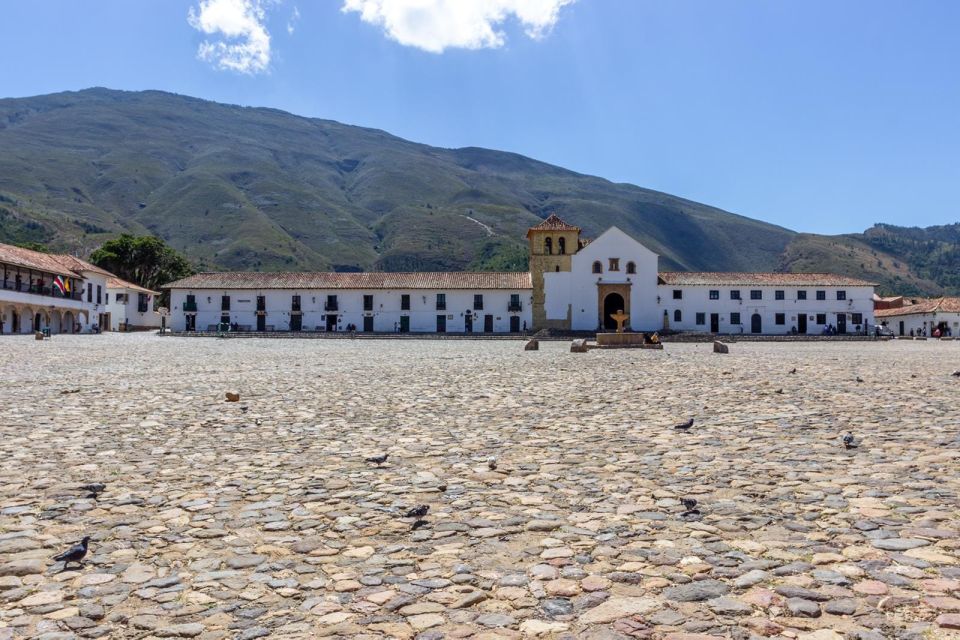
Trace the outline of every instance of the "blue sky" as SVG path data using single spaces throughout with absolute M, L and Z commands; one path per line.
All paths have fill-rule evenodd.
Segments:
M 445 147 L 478 146 L 513 151 L 582 172 L 671 193 L 802 231 L 837 233 L 860 231 L 877 221 L 915 226 L 960 221 L 960 3 L 953 0 L 792 0 L 252 0 L 37 0 L 3 3 L 4 34 L 0 41 L 0 96 L 14 97 L 99 86 L 121 89 L 159 89 L 231 103 L 264 106 L 381 129 L 412 140 Z

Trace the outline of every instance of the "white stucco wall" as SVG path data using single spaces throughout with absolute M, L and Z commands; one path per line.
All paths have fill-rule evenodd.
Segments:
M 484 333 L 485 316 L 491 315 L 495 334 L 510 332 L 510 317 L 517 317 L 520 329 L 531 327 L 531 290 L 525 290 L 334 290 L 193 290 L 175 289 L 171 291 L 170 326 L 175 332 L 185 330 L 184 303 L 188 294 L 195 294 L 197 303 L 196 330 L 204 330 L 220 322 L 221 316 L 229 314 L 230 321 L 256 329 L 257 323 L 256 302 L 259 295 L 265 296 L 267 330 L 286 331 L 290 328 L 292 295 L 299 294 L 301 298 L 302 326 L 303 331 L 314 331 L 318 327 L 325 328 L 327 314 L 336 315 L 338 331 L 346 331 L 347 325 L 354 324 L 359 332 L 363 330 L 365 316 L 373 317 L 373 332 L 393 332 L 400 326 L 401 316 L 410 316 L 410 332 L 431 333 L 437 331 L 437 315 L 446 317 L 446 333 L 465 332 L 467 312 L 473 317 L 473 333 Z M 329 312 L 324 310 L 328 295 L 337 295 L 338 310 Z M 512 294 L 519 295 L 521 310 L 514 312 L 507 310 Z M 436 296 L 439 292 L 446 294 L 446 310 L 436 310 Z M 363 295 L 373 295 L 373 311 L 363 311 Z M 230 295 L 230 312 L 221 312 L 222 295 Z M 401 310 L 401 297 L 404 293 L 410 295 L 410 310 Z M 483 295 L 483 309 L 474 309 L 474 294 Z
M 139 290 L 127 288 L 108 288 L 109 298 L 107 310 L 111 315 L 111 322 L 110 331 L 119 331 L 125 323 L 136 329 L 153 328 L 160 328 L 160 316 L 153 310 L 154 300 L 152 294 L 148 301 L 146 313 L 139 311 Z M 119 293 L 128 296 L 125 303 L 117 302 Z
M 719 333 L 751 333 L 751 319 L 754 314 L 761 315 L 761 329 L 763 334 L 786 334 L 798 325 L 798 315 L 807 314 L 807 334 L 820 334 L 827 325 L 838 326 L 837 314 L 846 314 L 847 333 L 855 333 L 856 327 L 851 317 L 857 312 L 871 328 L 874 324 L 872 295 L 873 287 L 842 287 L 766 285 L 721 286 L 713 285 L 659 285 L 657 294 L 660 298 L 660 326 L 662 327 L 664 310 L 668 313 L 670 330 L 710 332 L 711 313 L 719 314 Z M 750 300 L 751 290 L 761 290 L 762 300 Z M 741 300 L 731 300 L 730 290 L 740 290 Z M 708 299 L 710 290 L 719 290 L 719 300 Z M 740 324 L 731 323 L 731 313 L 740 313 Z M 697 312 L 705 314 L 703 325 L 697 325 L 696 319 Z M 807 291 L 807 300 L 798 300 L 797 290 Z M 779 325 L 775 323 L 778 312 L 784 314 L 784 324 Z M 775 300 L 776 290 L 784 290 L 784 300 Z M 846 292 L 846 300 L 837 300 L 837 290 Z M 816 300 L 816 291 L 825 291 L 825 300 Z M 682 300 L 673 299 L 673 290 L 681 290 Z M 677 310 L 681 310 L 681 321 L 677 322 L 674 315 Z M 825 315 L 823 325 L 817 322 L 817 315 Z
M 897 335 L 909 336 L 912 329 L 915 335 L 920 330 L 926 329 L 927 336 L 931 337 L 933 329 L 943 322 L 947 323 L 954 338 L 960 336 L 960 313 L 940 313 L 910 314 L 906 313 L 899 315 L 886 316 L 878 319 Z M 901 321 L 903 324 L 901 334 Z
M 0 289 L 0 317 L 3 333 L 12 333 L 14 304 L 24 310 L 29 309 L 31 316 L 24 315 L 20 319 L 20 334 L 28 334 L 33 332 L 33 316 L 37 313 L 41 313 L 41 329 L 50 329 L 52 333 L 63 333 L 72 332 L 72 328 L 63 323 L 64 312 L 70 312 L 72 318 L 81 325 L 81 332 L 88 333 L 98 321 L 98 315 L 106 310 L 106 277 L 95 272 L 82 272 L 82 295 L 80 300 L 41 295 L 7 289 Z M 97 285 L 101 287 L 101 303 L 97 304 Z M 88 302 L 87 287 L 88 282 L 92 287 L 90 301 Z M 47 282 L 52 281 L 52 277 L 48 277 Z

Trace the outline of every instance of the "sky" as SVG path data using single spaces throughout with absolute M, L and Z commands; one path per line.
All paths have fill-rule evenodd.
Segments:
M 822 233 L 858 232 L 877 222 L 920 226 L 960 222 L 960 2 L 949 0 L 392 0 L 1 0 L 0 97 L 19 97 L 99 86 L 127 90 L 158 89 L 234 104 L 274 107 L 298 114 L 382 129 L 407 139 L 443 147 L 478 146 L 515 152 L 577 171 L 662 191 L 800 231 Z

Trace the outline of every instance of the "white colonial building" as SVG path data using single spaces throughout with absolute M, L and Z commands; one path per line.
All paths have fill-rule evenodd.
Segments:
M 954 297 L 926 298 L 906 298 L 900 297 L 878 299 L 875 312 L 876 321 L 885 326 L 898 336 L 922 336 L 933 337 L 939 332 L 939 337 L 960 337 L 960 298 Z
M 88 332 L 110 323 L 106 305 L 107 281 L 113 274 L 76 257 L 43 253 L 0 243 L 0 267 L 3 279 L 0 291 L 0 332 L 9 334 L 48 330 L 52 333 Z
M 103 326 L 103 330 L 118 331 L 137 331 L 158 329 L 161 324 L 161 317 L 155 310 L 155 304 L 158 293 L 135 284 L 115 277 L 110 277 L 107 281 L 106 307 L 108 316 L 107 321 Z
M 171 329 L 178 331 L 211 331 L 229 325 L 234 330 L 261 331 L 310 331 L 512 333 L 529 330 L 600 331 L 616 329 L 611 316 L 621 310 L 628 314 L 627 329 L 635 331 L 673 330 L 736 334 L 842 333 L 866 332 L 873 323 L 873 283 L 831 274 L 658 272 L 658 256 L 615 226 L 591 242 L 580 239 L 580 230 L 553 215 L 528 231 L 531 271 L 522 273 L 201 273 L 165 286 L 171 291 Z

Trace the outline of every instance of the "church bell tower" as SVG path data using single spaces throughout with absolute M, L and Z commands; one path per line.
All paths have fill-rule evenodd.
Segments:
M 566 223 L 555 214 L 552 214 L 541 223 L 528 229 L 527 236 L 529 247 L 529 267 L 532 283 L 532 316 L 533 330 L 537 331 L 546 328 L 550 329 L 569 330 L 571 326 L 569 309 L 566 318 L 547 320 L 545 309 L 544 273 L 569 272 L 571 268 L 571 257 L 579 250 L 580 228 Z

